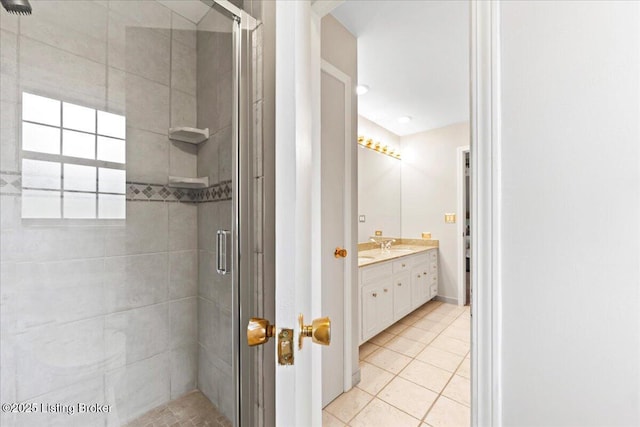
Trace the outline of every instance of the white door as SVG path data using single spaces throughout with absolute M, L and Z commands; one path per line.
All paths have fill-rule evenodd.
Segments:
M 282 328 L 295 329 L 294 364 L 287 366 L 276 363 L 276 426 L 321 426 L 322 382 L 322 348 L 307 339 L 302 350 L 298 350 L 297 341 L 300 332 L 297 323 L 298 314 L 304 314 L 306 323 L 325 314 L 321 311 L 322 291 L 320 277 L 321 258 L 320 135 L 320 20 L 312 11 L 310 1 L 276 1 L 276 263 L 276 333 Z
M 352 250 L 354 246 L 351 241 L 351 225 L 352 216 L 349 210 L 350 202 L 350 183 L 347 172 L 351 162 L 351 100 L 352 90 L 350 77 L 327 62 L 322 60 L 321 73 L 321 232 L 322 237 L 321 254 L 322 311 L 324 316 L 329 316 L 332 322 L 332 344 L 322 350 L 323 375 L 322 380 L 323 391 L 322 398 L 324 407 L 345 391 L 351 388 L 351 353 L 349 347 L 351 340 L 351 274 L 352 258 L 358 255 Z

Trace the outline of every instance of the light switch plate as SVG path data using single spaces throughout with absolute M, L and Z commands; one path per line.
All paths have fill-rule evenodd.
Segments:
M 456 214 L 454 213 L 445 213 L 445 223 L 455 223 L 456 221 Z
M 431 233 L 429 232 L 422 232 L 421 236 L 423 240 L 424 239 L 431 239 L 432 237 Z
M 364 223 L 366 222 L 366 216 L 364 215 L 359 215 L 359 222 Z
M 376 230 L 375 232 L 375 236 L 382 236 L 382 231 L 380 230 Z

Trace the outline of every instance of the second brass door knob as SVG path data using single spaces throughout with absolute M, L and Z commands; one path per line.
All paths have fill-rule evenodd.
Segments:
M 334 252 L 335 259 L 336 258 L 345 258 L 347 255 L 347 250 L 343 248 L 337 247 Z

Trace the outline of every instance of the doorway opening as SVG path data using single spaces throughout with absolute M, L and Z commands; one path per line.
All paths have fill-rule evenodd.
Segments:
M 469 79 L 469 4 L 462 2 L 379 2 L 363 4 L 348 1 L 342 3 L 322 18 L 322 59 L 339 68 L 344 65 L 336 51 L 347 57 L 350 52 L 347 46 L 356 45 L 357 71 L 356 135 L 357 175 L 357 277 L 353 285 L 357 303 L 352 318 L 357 325 L 352 344 L 358 360 L 351 386 L 330 399 L 324 399 L 323 424 L 397 425 L 401 422 L 437 424 L 454 419 L 458 425 L 471 424 L 470 335 L 470 265 L 467 261 L 470 227 L 468 166 L 470 150 Z
M 458 280 L 458 305 L 465 306 L 470 306 L 472 289 L 471 284 L 471 223 L 470 218 L 471 214 L 470 210 L 471 188 L 470 165 L 470 146 L 458 147 L 457 154 L 457 211 L 460 218 L 457 229 L 457 258 Z

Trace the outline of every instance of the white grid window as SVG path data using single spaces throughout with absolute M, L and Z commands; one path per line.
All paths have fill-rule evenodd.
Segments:
M 126 214 L 126 178 L 125 166 L 126 144 L 126 122 L 123 116 L 24 92 L 22 96 L 22 218 L 107 219 L 124 219 Z

